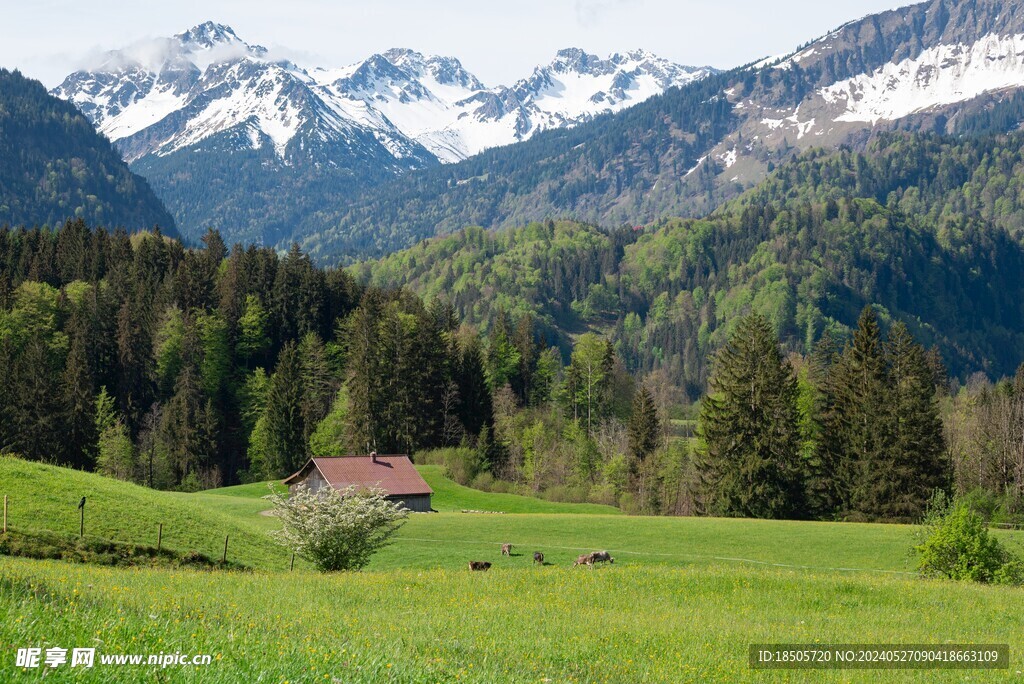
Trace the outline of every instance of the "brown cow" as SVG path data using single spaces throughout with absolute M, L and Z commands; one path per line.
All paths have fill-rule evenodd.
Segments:
M 591 554 L 592 562 L 605 562 L 614 563 L 614 558 L 606 551 L 599 551 Z
M 506 543 L 501 545 L 501 554 L 505 556 L 511 556 L 512 544 Z
M 540 552 L 534 552 L 533 556 L 535 564 L 539 563 L 539 564 L 543 565 L 544 561 L 544 554 Z
M 573 564 L 573 568 L 579 565 L 585 565 L 592 566 L 593 562 L 593 554 L 584 554 L 579 556 Z
M 472 571 L 487 571 L 491 566 L 491 562 L 481 561 L 469 561 L 469 569 Z

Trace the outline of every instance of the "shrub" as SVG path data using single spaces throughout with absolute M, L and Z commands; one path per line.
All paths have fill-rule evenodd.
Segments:
M 607 483 L 591 486 L 587 500 L 591 503 L 601 504 L 614 506 L 618 504 L 614 485 Z
M 476 476 L 482 471 L 483 467 L 479 453 L 475 450 L 463 447 L 439 449 L 419 452 L 415 455 L 415 462 L 422 465 L 444 465 L 447 477 L 464 486 L 470 486 Z
M 473 479 L 471 486 L 473 488 L 482 491 L 493 491 L 494 481 L 495 483 L 494 477 L 488 472 L 483 472 L 476 475 Z
M 982 582 L 991 582 L 1007 584 L 1020 584 L 1024 576 L 1024 564 L 1005 548 L 990 533 L 981 517 L 973 511 L 968 503 L 962 500 L 950 501 L 940 492 L 932 500 L 920 533 L 920 543 L 914 546 L 919 555 L 918 569 L 925 576 Z
M 390 543 L 390 539 L 406 520 L 409 513 L 406 509 L 386 499 L 383 490 L 356 490 L 355 486 L 340 490 L 328 487 L 312 492 L 304 485 L 299 485 L 288 498 L 270 488 L 272 494 L 264 497 L 272 502 L 284 528 L 272 534 L 277 540 L 323 571 L 357 570 L 366 566 L 374 553 Z

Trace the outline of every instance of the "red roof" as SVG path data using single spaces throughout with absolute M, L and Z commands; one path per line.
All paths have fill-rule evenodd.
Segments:
M 296 484 L 304 479 L 313 467 L 317 468 L 327 482 L 336 489 L 343 489 L 350 486 L 379 488 L 385 490 L 389 496 L 424 495 L 433 494 L 432 490 L 416 470 L 407 455 L 378 455 L 375 462 L 368 456 L 353 456 L 313 458 L 298 472 L 284 481 L 285 484 Z

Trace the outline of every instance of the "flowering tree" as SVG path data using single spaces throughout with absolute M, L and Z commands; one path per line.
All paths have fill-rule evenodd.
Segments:
M 366 566 L 374 553 L 390 543 L 390 538 L 405 522 L 408 512 L 405 508 L 386 499 L 382 490 L 375 489 L 359 491 L 353 486 L 340 491 L 328 486 L 312 493 L 306 485 L 299 485 L 291 495 L 286 497 L 273 490 L 271 495 L 264 497 L 273 503 L 277 517 L 283 522 L 283 528 L 272 534 L 279 542 L 293 550 L 298 556 L 311 562 L 322 571 L 357 570 Z

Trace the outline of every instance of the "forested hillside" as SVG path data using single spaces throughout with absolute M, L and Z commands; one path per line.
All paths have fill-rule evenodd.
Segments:
M 0 69 L 0 225 L 57 226 L 70 218 L 82 218 L 91 224 L 138 230 L 158 225 L 168 234 L 176 235 L 174 221 L 144 179 L 132 173 L 108 140 L 96 133 L 91 124 L 73 105 L 49 95 L 40 83 L 23 77 L 20 73 Z
M 550 340 L 565 346 L 574 333 L 590 328 L 608 332 L 626 366 L 635 371 L 662 370 L 694 400 L 705 390 L 710 358 L 739 316 L 750 309 L 766 315 L 787 349 L 807 353 L 827 329 L 839 339 L 848 335 L 865 303 L 878 303 L 886 321 L 903 320 L 926 345 L 935 345 L 954 376 L 983 371 L 996 377 L 1013 372 L 1024 355 L 1022 292 L 1024 259 L 1020 233 L 1024 218 L 1020 207 L 1021 149 L 1019 136 L 964 140 L 918 134 L 883 136 L 865 153 L 812 151 L 784 166 L 757 188 L 703 220 L 663 219 L 642 230 L 626 229 L 611 233 L 587 225 L 550 221 L 492 234 L 473 228 L 352 269 L 358 280 L 387 288 L 403 285 L 430 296 L 448 295 L 461 316 L 485 326 L 498 310 L 536 314 Z

